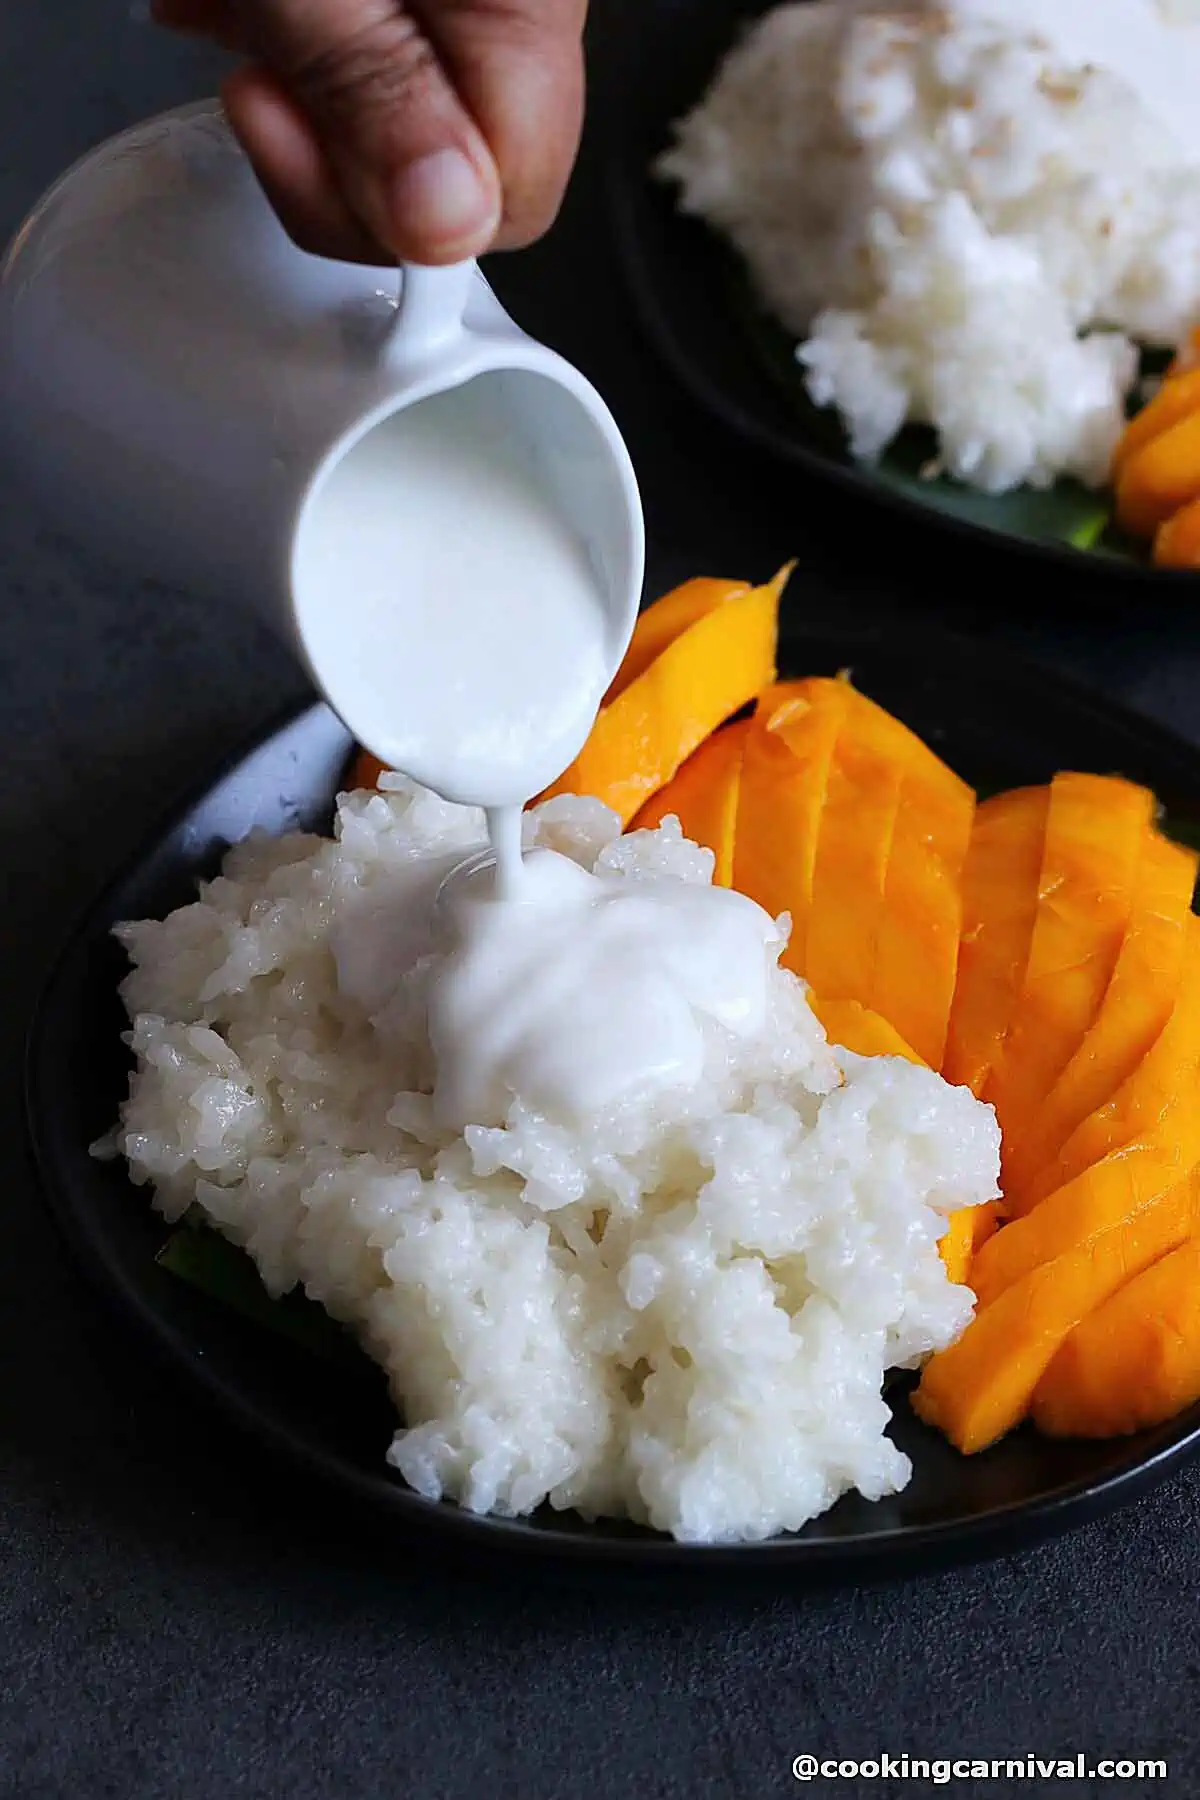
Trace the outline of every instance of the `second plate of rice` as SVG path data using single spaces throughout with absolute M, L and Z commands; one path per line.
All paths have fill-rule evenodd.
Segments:
M 1099 570 L 1147 573 L 1144 552 L 1113 529 L 1104 474 L 1122 424 L 1200 313 L 1200 241 L 1189 222 L 1200 177 L 1135 93 L 1100 70 L 1067 91 L 1071 62 L 976 18 L 953 23 L 931 49 L 932 8 L 855 0 L 774 6 L 737 0 L 678 5 L 652 0 L 616 49 L 609 176 L 619 247 L 643 323 L 674 373 L 709 412 L 771 454 L 909 511 Z

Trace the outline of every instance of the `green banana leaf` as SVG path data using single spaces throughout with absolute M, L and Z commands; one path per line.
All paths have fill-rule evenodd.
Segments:
M 321 1306 L 296 1290 L 277 1300 L 267 1295 L 251 1257 L 206 1225 L 190 1217 L 171 1236 L 156 1257 L 158 1264 L 185 1283 L 256 1325 L 286 1339 L 325 1361 L 361 1371 L 367 1361 L 349 1331 L 332 1319 Z

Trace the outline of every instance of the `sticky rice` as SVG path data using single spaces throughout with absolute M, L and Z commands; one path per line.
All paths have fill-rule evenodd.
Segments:
M 799 340 L 797 354 L 811 399 L 840 413 L 855 457 L 875 460 L 907 422 L 934 427 L 939 467 L 991 494 L 1071 476 L 1092 487 L 1104 484 L 1139 364 L 1138 345 L 1174 347 L 1200 314 L 1200 163 L 1120 72 L 1074 60 L 1028 29 L 1029 3 L 1006 23 L 1004 0 L 975 0 L 965 13 L 914 0 L 817 0 L 770 11 L 735 47 L 657 169 L 677 186 L 681 207 L 723 232 L 742 255 L 763 302 Z
M 571 1121 L 539 1114 L 514 1095 L 503 1124 L 439 1131 L 430 1106 L 432 1071 L 422 994 L 437 947 L 429 936 L 428 898 L 442 872 L 483 845 L 483 815 L 447 804 L 396 776 L 383 793 L 342 796 L 333 838 L 257 836 L 228 853 L 221 876 L 169 918 L 120 928 L 134 967 L 123 986 L 137 1066 L 114 1143 L 163 1216 L 178 1220 L 191 1206 L 252 1257 L 273 1296 L 299 1286 L 350 1327 L 387 1372 L 402 1422 L 384 1456 L 419 1494 L 484 1512 L 521 1516 L 542 1505 L 632 1518 L 691 1542 L 753 1540 L 802 1526 L 851 1488 L 876 1498 L 904 1487 L 910 1464 L 890 1440 L 881 1378 L 955 1339 L 970 1315 L 973 1296 L 947 1279 L 936 1247 L 950 1212 L 996 1193 L 998 1134 L 992 1110 L 932 1073 L 893 1059 L 862 1059 L 829 1048 L 797 978 L 773 966 L 769 1028 L 748 1040 L 707 1019 L 704 1077 L 684 1090 L 629 1096 L 603 1116 Z M 676 823 L 622 837 L 615 817 L 596 801 L 559 798 L 526 817 L 526 838 L 626 880 L 710 881 L 713 856 L 682 838 Z

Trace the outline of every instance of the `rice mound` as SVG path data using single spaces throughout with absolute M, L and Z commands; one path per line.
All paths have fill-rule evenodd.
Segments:
M 1000 1143 L 992 1109 L 923 1068 L 830 1050 L 797 978 L 773 967 L 770 1028 L 757 1040 L 740 1039 L 707 1020 L 704 1079 L 689 1089 L 632 1097 L 606 1115 L 568 1125 L 513 1100 L 503 1125 L 440 1133 L 433 1121 L 422 991 L 432 960 L 426 904 L 438 878 L 485 841 L 482 814 L 444 803 L 400 777 L 384 777 L 388 791 L 340 796 L 334 838 L 255 836 L 229 852 L 220 876 L 169 918 L 119 928 L 134 967 L 123 985 L 137 1067 L 113 1142 L 168 1220 L 194 1206 L 251 1256 L 273 1296 L 299 1285 L 348 1326 L 385 1369 L 403 1419 L 387 1457 L 417 1492 L 483 1512 L 521 1516 L 543 1503 L 592 1515 L 626 1515 L 692 1542 L 756 1539 L 799 1527 L 853 1487 L 872 1499 L 904 1487 L 910 1464 L 888 1439 L 882 1375 L 954 1340 L 970 1317 L 973 1295 L 948 1281 L 936 1248 L 950 1211 L 995 1195 Z M 709 882 L 713 856 L 682 838 L 677 822 L 621 837 L 617 818 L 595 801 L 559 797 L 527 816 L 525 836 L 603 874 Z
M 679 185 L 681 207 L 723 231 L 741 253 L 764 302 L 802 341 L 797 352 L 813 402 L 840 411 L 856 458 L 873 461 L 908 421 L 936 429 L 940 465 L 961 481 L 993 494 L 1070 475 L 1093 487 L 1105 483 L 1138 367 L 1136 344 L 1173 347 L 1200 313 L 1200 171 L 1117 72 L 1068 62 L 1040 38 L 993 20 L 911 0 L 815 0 L 769 12 L 730 54 L 702 103 L 682 122 L 657 171 Z

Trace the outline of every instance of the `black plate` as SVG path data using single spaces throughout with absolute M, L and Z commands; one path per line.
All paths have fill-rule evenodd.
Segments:
M 1191 573 L 1152 568 L 1139 548 L 1108 533 L 1096 549 L 1078 550 L 1066 540 L 1105 500 L 1065 481 L 1044 494 L 1027 488 L 992 498 L 944 478 L 924 480 L 920 472 L 936 449 L 932 434 L 907 430 L 873 469 L 852 460 L 834 414 L 816 409 L 806 397 L 793 354 L 794 340 L 758 306 L 742 262 L 717 234 L 677 210 L 675 185 L 651 175 L 652 164 L 671 141 L 671 127 L 703 97 L 722 59 L 750 23 L 779 0 L 641 0 L 623 10 L 622 36 L 605 46 L 612 87 L 608 100 L 607 180 L 617 247 L 641 322 L 659 355 L 701 406 L 748 442 L 807 473 L 848 486 L 873 501 L 971 537 L 1064 563 L 1070 568 L 1168 584 L 1195 580 Z
M 628 1527 L 545 1511 L 527 1522 L 488 1520 L 414 1496 L 384 1465 L 394 1422 L 381 1375 L 363 1358 L 360 1370 L 329 1365 L 205 1297 L 155 1263 L 166 1229 L 120 1166 L 94 1161 L 87 1147 L 114 1123 L 130 1066 L 119 1036 L 126 1022 L 115 989 L 126 965 L 109 931 L 118 919 L 161 915 L 192 896 L 196 878 L 213 873 L 223 848 L 258 825 L 272 832 L 326 826 L 350 747 L 345 731 L 321 705 L 284 724 L 186 810 L 93 907 L 70 942 L 44 996 L 30 1039 L 26 1096 L 32 1140 L 48 1200 L 70 1248 L 86 1273 L 178 1368 L 237 1422 L 317 1474 L 402 1522 L 440 1528 L 496 1549 L 639 1563 L 732 1564 L 849 1573 L 995 1553 L 1074 1524 L 1130 1499 L 1200 1447 L 1200 1408 L 1137 1438 L 1098 1444 L 1054 1444 L 1021 1430 L 985 1455 L 964 1459 L 913 1417 L 903 1390 L 893 1396 L 896 1439 L 913 1459 L 915 1476 L 905 1493 L 872 1505 L 853 1495 L 797 1535 L 754 1546 L 695 1548 Z M 1165 732 L 996 652 L 959 639 L 876 628 L 856 634 L 795 623 L 785 631 L 780 663 L 786 672 L 831 674 L 849 665 L 861 687 L 908 722 L 970 781 L 983 789 L 1045 780 L 1062 767 L 1122 774 L 1153 787 L 1188 835 L 1200 821 L 1200 753 Z

